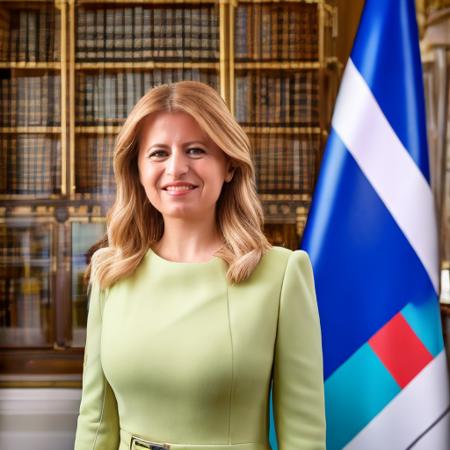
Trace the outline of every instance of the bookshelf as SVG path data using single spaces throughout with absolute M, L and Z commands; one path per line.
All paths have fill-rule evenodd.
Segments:
M 88 300 L 81 276 L 86 266 L 88 249 L 105 233 L 105 217 L 114 197 L 112 158 L 114 140 L 131 107 L 153 85 L 190 78 L 208 83 L 220 93 L 251 138 L 259 192 L 266 215 L 266 232 L 272 243 L 296 248 L 304 225 L 328 127 L 337 84 L 337 66 L 335 57 L 336 7 L 333 1 L 309 0 L 297 1 L 133 0 L 49 0 L 19 1 L 8 0 L 0 3 L 0 302 L 0 386 L 80 386 Z
M 304 227 L 331 114 L 331 110 L 337 90 L 337 62 L 336 58 L 337 12 L 335 2 L 313 1 L 289 1 L 243 0 L 231 5 L 230 20 L 232 26 L 230 34 L 230 106 L 238 121 L 249 135 L 254 149 L 253 159 L 256 168 L 257 186 L 263 205 L 267 223 L 266 230 L 272 242 L 296 249 Z

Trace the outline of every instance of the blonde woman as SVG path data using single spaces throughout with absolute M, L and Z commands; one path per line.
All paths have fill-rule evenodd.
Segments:
M 325 420 L 320 326 L 311 266 L 307 253 L 269 245 L 263 233 L 263 213 L 256 193 L 249 139 L 230 113 L 220 95 L 212 88 L 200 82 L 183 81 L 153 88 L 134 106 L 117 139 L 113 158 L 118 195 L 107 217 L 107 243 L 93 255 L 88 271 L 90 278 L 90 298 L 81 401 L 75 443 L 75 450 L 124 450 L 135 449 L 268 450 L 269 392 L 273 380 L 274 414 L 279 450 L 325 449 Z

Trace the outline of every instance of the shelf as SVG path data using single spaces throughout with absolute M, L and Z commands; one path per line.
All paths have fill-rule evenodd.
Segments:
M 10 68 L 11 69 L 40 69 L 57 70 L 61 70 L 61 62 L 42 62 L 20 61 L 16 61 L 14 62 L 0 62 L 0 68 L 6 69 Z
M 120 130 L 122 126 L 120 125 L 107 125 L 105 126 L 76 126 L 75 128 L 75 132 L 79 134 L 117 134 Z
M 36 196 L 15 194 L 4 194 L 0 195 L 1 204 L 0 209 L 0 223 L 4 218 L 4 212 L 5 208 L 21 208 L 24 212 L 18 217 L 22 217 L 24 215 L 28 216 L 33 214 L 33 209 L 40 207 L 47 207 L 56 209 L 61 208 L 81 207 L 85 206 L 89 207 L 102 206 L 115 200 L 115 197 L 102 194 L 82 194 L 74 193 L 71 198 L 64 197 L 61 195 L 56 195 L 51 198 L 47 197 L 43 198 L 36 198 Z M 9 221 L 12 216 L 7 216 Z M 42 212 L 37 215 L 41 216 Z
M 26 258 L 21 255 L 16 256 L 0 256 L 0 264 L 5 265 L 9 267 L 22 267 L 26 266 L 39 267 L 50 268 L 52 264 L 51 258 L 44 259 L 38 258 Z M 18 259 L 23 259 L 19 262 Z
M 35 193 L 33 194 L 0 194 L 0 199 L 3 205 L 1 206 L 6 206 L 10 203 L 27 204 L 43 204 L 43 202 L 47 202 L 53 206 L 54 202 L 61 198 L 61 194 L 49 194 Z
M 252 69 L 257 70 L 257 69 L 270 70 L 287 70 L 291 69 L 296 70 L 302 70 L 321 69 L 321 63 L 316 61 L 312 62 L 298 62 L 293 61 L 279 62 L 240 62 L 239 63 L 237 59 L 234 66 L 236 70 Z
M 323 130 L 319 127 L 279 127 L 257 126 L 243 126 L 244 132 L 252 134 L 300 134 L 314 134 L 318 135 L 322 134 Z
M 11 6 L 18 7 L 27 6 L 28 3 L 41 3 L 43 4 L 48 3 L 52 4 L 55 3 L 55 0 L 6 0 L 2 0 L 2 6 Z
M 157 4 L 193 4 L 193 5 L 200 4 L 215 4 L 218 2 L 215 0 L 159 0 L 78 0 L 77 3 L 79 5 L 115 4 L 144 4 L 148 5 Z M 227 0 L 221 0 L 222 3 L 227 3 Z M 312 3 L 316 3 L 314 0 Z
M 236 3 L 289 3 L 297 3 L 316 4 L 326 4 L 324 0 L 236 0 Z M 231 3 L 234 0 L 230 0 Z
M 131 69 L 137 70 L 156 69 L 212 69 L 219 70 L 220 66 L 220 62 L 199 62 L 195 63 L 189 62 L 174 62 L 152 61 L 145 62 L 93 62 L 75 63 L 75 70 L 90 70 L 94 69 L 98 70 L 105 69 L 118 69 L 122 70 Z
M 179 3 L 191 5 L 202 4 L 215 4 L 218 2 L 215 0 L 78 0 L 77 3 L 79 5 L 87 5 L 110 4 L 114 4 L 118 5 L 125 4 L 141 4 L 143 3 L 147 5 L 158 4 L 164 3 L 166 5 L 168 4 Z M 221 0 L 221 3 L 227 3 L 227 0 Z
M 56 127 L 49 126 L 51 127 L 45 126 L 19 126 L 15 127 L 0 127 L 0 134 L 2 133 L 7 134 L 12 133 L 16 134 L 17 133 L 28 133 L 33 134 L 31 133 L 44 134 L 60 134 L 62 130 L 61 131 L 61 127 L 55 126 Z
M 288 134 L 286 135 L 295 134 L 314 134 L 316 135 L 327 134 L 327 132 L 319 127 L 279 127 L 257 126 L 243 126 L 244 131 L 251 134 Z M 117 134 L 123 125 L 108 125 L 106 126 L 76 126 L 74 131 L 78 134 Z
M 264 202 L 277 201 L 285 201 L 306 202 L 310 202 L 311 200 L 311 195 L 309 194 L 260 194 L 258 195 L 260 199 L 260 200 Z

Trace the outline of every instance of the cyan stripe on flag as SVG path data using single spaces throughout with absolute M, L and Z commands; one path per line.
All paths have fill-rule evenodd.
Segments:
M 444 347 L 442 336 L 437 330 L 440 330 L 441 326 L 441 318 L 439 308 L 436 307 L 438 301 L 437 297 L 434 295 L 422 301 L 407 304 L 401 311 L 403 316 L 431 354 L 435 357 L 439 354 Z
M 357 351 L 329 377 L 325 384 L 326 411 L 327 425 L 327 450 L 340 449 L 349 441 L 383 409 L 400 391 L 400 387 L 372 349 L 368 344 L 365 344 Z

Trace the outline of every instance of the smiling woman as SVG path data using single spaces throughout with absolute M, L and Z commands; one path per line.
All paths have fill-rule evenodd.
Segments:
M 207 260 L 212 252 L 228 264 L 227 277 L 228 282 L 241 282 L 249 276 L 267 250 L 271 248 L 263 232 L 263 212 L 255 187 L 255 176 L 249 139 L 231 114 L 221 96 L 212 87 L 192 80 L 154 87 L 138 101 L 125 122 L 117 138 L 114 153 L 114 170 L 117 187 L 116 199 L 107 217 L 107 245 L 96 252 L 87 270 L 87 276 L 97 279 L 103 289 L 134 272 L 150 247 L 168 259 L 189 262 Z M 178 188 L 166 186 L 187 182 L 195 186 L 194 191 L 181 195 Z
M 303 251 L 270 246 L 263 232 L 263 213 L 255 188 L 255 177 L 249 140 L 216 91 L 201 82 L 183 81 L 153 88 L 134 106 L 117 139 L 113 158 L 118 195 L 107 217 L 107 238 L 93 256 L 86 275 L 90 278 L 90 301 L 83 375 L 82 398 L 76 433 L 75 450 L 130 450 L 142 448 L 184 450 L 270 450 L 268 429 L 270 388 L 273 382 L 274 414 L 279 450 L 325 449 L 325 424 L 321 334 L 312 270 L 308 255 Z
M 169 242 L 174 242 L 177 225 L 182 219 L 183 235 L 199 235 L 206 237 L 213 231 L 212 241 L 216 238 L 218 247 L 222 243 L 216 228 L 215 206 L 222 189 L 223 183 L 231 181 L 234 171 L 231 158 L 223 152 L 220 148 L 200 127 L 193 117 L 184 112 L 158 112 L 150 115 L 145 119 L 140 133 L 138 163 L 140 181 L 151 204 L 162 214 L 166 231 L 163 240 Z M 190 259 L 199 254 L 199 248 Z M 173 256 L 175 249 L 167 253 Z

